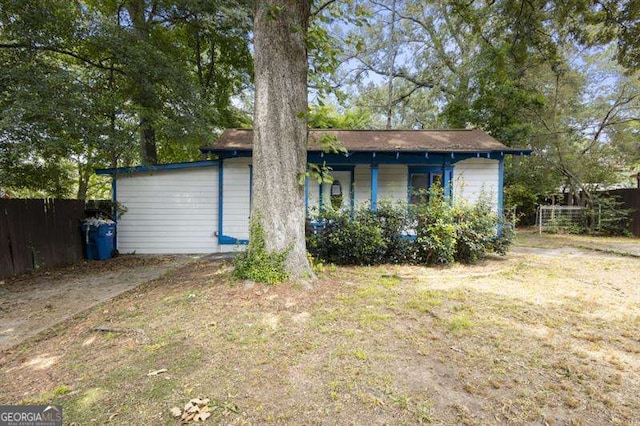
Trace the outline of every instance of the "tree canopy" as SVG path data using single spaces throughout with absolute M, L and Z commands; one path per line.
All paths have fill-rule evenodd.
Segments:
M 49 195 L 70 196 L 70 181 L 76 181 L 77 197 L 84 198 L 95 167 L 191 160 L 198 157 L 198 147 L 212 141 L 218 131 L 226 127 L 247 125 L 251 118 L 233 104 L 232 98 L 250 85 L 252 62 L 249 46 L 251 23 L 248 3 L 241 1 L 211 1 L 183 0 L 175 2 L 142 0 L 69 2 L 56 0 L 44 2 L 22 1 L 0 1 L 0 63 L 3 69 L 0 99 L 1 118 L 0 127 L 0 185 L 17 190 L 43 192 Z
M 636 1 L 540 0 L 453 1 L 435 0 L 333 0 L 312 2 L 305 40 L 308 49 L 309 127 L 378 128 L 480 127 L 507 145 L 532 147 L 535 155 L 506 164 L 507 201 L 516 206 L 530 205 L 563 188 L 573 193 L 622 182 L 640 164 L 639 123 L 640 10 Z M 197 0 L 52 1 L 0 0 L 0 186 L 15 193 L 82 197 L 95 191 L 92 171 L 96 167 L 197 159 L 199 146 L 211 142 L 222 128 L 250 126 L 253 98 L 253 2 L 243 0 L 202 2 Z

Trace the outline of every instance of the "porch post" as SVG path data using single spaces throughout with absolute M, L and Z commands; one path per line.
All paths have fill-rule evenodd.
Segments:
M 351 182 L 349 190 L 350 190 L 350 208 L 352 218 L 354 216 L 355 208 L 355 166 L 353 166 L 350 171 Z
M 371 167 L 371 208 L 373 211 L 377 211 L 377 197 L 378 175 L 378 164 L 372 164 Z
M 503 202 L 504 196 L 504 157 L 501 157 L 499 161 L 498 187 L 498 195 L 497 208 L 500 215 L 504 214 L 504 200 Z
M 305 218 L 309 218 L 309 208 L 308 204 L 309 200 L 309 177 L 307 176 L 305 177 L 304 188 L 305 208 Z

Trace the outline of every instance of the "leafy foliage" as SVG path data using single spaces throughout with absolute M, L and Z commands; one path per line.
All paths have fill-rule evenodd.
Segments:
M 587 228 L 589 232 L 599 235 L 611 236 L 620 235 L 630 235 L 630 223 L 632 219 L 632 210 L 623 208 L 621 204 L 624 204 L 614 197 L 604 196 L 601 195 L 596 197 L 593 207 L 589 211 L 588 216 L 590 220 Z
M 245 2 L 183 0 L 171 3 L 137 0 L 97 2 L 93 1 L 67 2 L 62 1 L 38 2 L 19 0 L 0 3 L 0 110 L 0 185 L 11 193 L 40 192 L 44 195 L 69 196 L 75 191 L 78 198 L 84 198 L 94 183 L 92 177 L 94 168 L 130 165 L 140 160 L 155 162 L 187 161 L 198 159 L 198 147 L 211 141 L 220 128 L 249 124 L 247 116 L 231 104 L 231 97 L 248 86 L 252 63 L 248 46 L 250 22 L 248 6 Z
M 414 207 L 416 219 L 416 242 L 415 257 L 418 262 L 424 264 L 446 264 L 454 261 L 456 253 L 456 228 L 454 212 L 454 208 L 444 196 L 441 188 L 432 188 L 421 198 L 427 201 Z
M 637 142 L 640 101 L 637 71 L 638 56 L 633 41 L 640 30 L 637 3 L 630 1 L 601 1 L 572 0 L 565 2 L 538 0 L 529 1 L 513 0 L 450 2 L 415 0 L 382 0 L 371 2 L 353 0 L 353 8 L 366 9 L 361 14 L 368 25 L 352 26 L 344 38 L 341 65 L 335 75 L 336 85 L 352 87 L 355 94 L 346 103 L 371 111 L 373 125 L 383 127 L 388 113 L 394 128 L 479 127 L 509 146 L 530 147 L 535 152 L 531 158 L 508 160 L 505 166 L 506 201 L 524 223 L 533 223 L 536 204 L 554 193 L 592 192 L 602 186 L 621 181 L 620 174 L 638 167 L 640 149 Z
M 428 265 L 439 264 L 448 264 L 453 262 L 474 263 L 490 252 L 505 255 L 514 237 L 513 226 L 497 216 L 485 200 L 473 205 L 461 204 L 452 205 L 440 189 L 434 188 L 423 198 L 425 202 L 419 205 L 394 204 L 381 202 L 377 211 L 371 211 L 367 205 L 360 206 L 353 214 L 346 210 L 324 209 L 315 219 L 315 227 L 310 223 L 307 230 L 307 247 L 313 257 L 324 262 L 347 265 L 370 265 L 384 263 L 403 263 Z
M 382 263 L 387 249 L 387 241 L 385 241 L 381 227 L 375 222 L 375 218 L 365 209 L 359 209 L 353 218 L 347 211 L 336 211 L 328 209 L 323 211 L 320 217 L 323 227 L 318 231 L 311 229 L 307 229 L 307 247 L 313 256 L 327 262 L 343 265 L 370 265 Z
M 464 263 L 474 263 L 480 259 L 486 252 L 495 249 L 494 240 L 500 238 L 505 239 L 504 233 L 501 237 L 496 237 L 505 230 L 499 226 L 498 217 L 493 213 L 489 202 L 485 199 L 481 199 L 472 206 L 456 206 L 453 213 L 456 226 L 456 252 L 455 257 L 457 261 Z
M 233 274 L 235 278 L 244 279 L 267 284 L 276 284 L 285 281 L 288 277 L 285 266 L 285 262 L 288 252 L 279 253 L 267 251 L 262 225 L 255 216 L 250 222 L 250 241 L 247 250 L 237 255 L 234 260 L 234 270 Z

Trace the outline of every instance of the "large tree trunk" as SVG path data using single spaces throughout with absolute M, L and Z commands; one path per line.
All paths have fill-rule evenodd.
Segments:
M 310 10 L 310 0 L 256 0 L 254 14 L 255 83 L 253 170 L 254 175 L 253 184 L 252 218 L 261 222 L 268 252 L 289 251 L 286 264 L 290 277 L 297 278 L 313 275 L 306 255 L 305 228 L 304 190 L 298 181 L 298 175 L 305 172 L 307 159 L 307 124 L 306 120 L 307 100 L 307 73 L 308 69 L 305 39 Z
M 152 111 L 158 111 L 160 108 L 153 84 L 148 75 L 148 71 L 143 69 L 138 71 L 133 77 L 136 87 L 136 92 L 134 95 L 134 100 L 140 108 L 139 120 L 140 155 L 142 164 L 154 164 L 158 163 L 156 141 L 156 134 L 153 120 L 151 119 Z M 145 8 L 146 4 L 145 0 L 128 0 L 125 5 L 134 28 L 134 36 L 138 43 L 148 43 L 150 36 L 150 21 L 154 12 L 155 6 L 151 10 L 149 18 L 147 18 Z
M 89 184 L 89 180 L 94 171 L 90 168 L 80 163 L 78 165 L 78 182 L 77 199 L 81 200 L 85 200 L 87 193 Z

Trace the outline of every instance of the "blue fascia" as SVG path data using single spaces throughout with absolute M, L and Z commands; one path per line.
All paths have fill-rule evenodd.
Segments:
M 96 169 L 95 173 L 98 175 L 113 175 L 137 173 L 145 172 L 158 171 L 195 168 L 215 166 L 220 164 L 220 161 L 216 160 L 201 160 L 203 161 L 189 162 L 175 163 L 151 165 L 144 165 L 132 167 Z
M 324 163 L 337 165 L 378 164 L 432 164 L 437 165 L 445 162 L 454 163 L 471 158 L 484 158 L 498 160 L 502 159 L 506 155 L 518 155 L 523 156 L 532 154 L 531 149 L 510 149 L 498 151 L 467 151 L 463 152 L 451 151 L 434 152 L 426 151 L 362 151 L 347 153 L 327 153 L 315 151 L 308 152 L 307 161 L 311 163 Z M 221 151 L 202 149 L 203 153 L 214 153 L 221 158 L 251 157 L 253 152 L 249 150 L 235 151 L 225 150 Z

